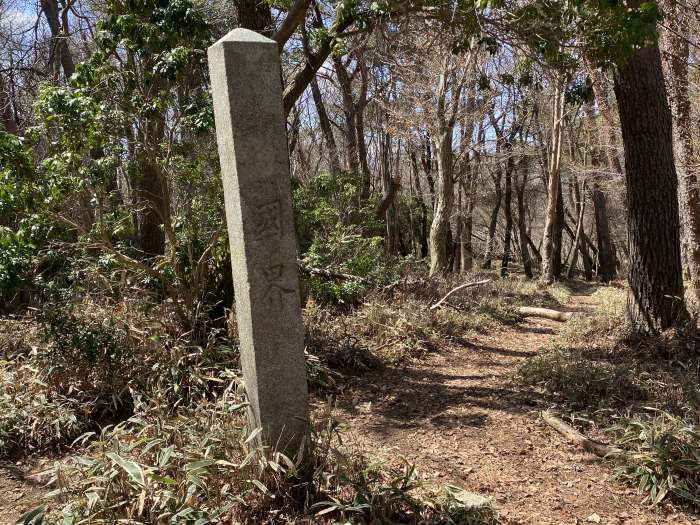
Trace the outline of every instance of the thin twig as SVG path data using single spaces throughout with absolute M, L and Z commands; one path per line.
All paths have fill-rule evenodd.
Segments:
M 457 287 L 453 289 L 448 293 L 441 299 L 436 303 L 428 309 L 432 310 L 436 309 L 442 305 L 446 300 L 448 298 L 455 293 L 460 290 L 477 286 L 485 284 L 491 282 L 491 279 L 485 279 L 485 280 L 469 283 L 464 284 Z

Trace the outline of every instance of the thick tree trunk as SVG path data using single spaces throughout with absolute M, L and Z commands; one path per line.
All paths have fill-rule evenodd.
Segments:
M 667 0 L 666 5 L 670 16 L 667 17 L 669 27 L 665 34 L 672 98 L 675 117 L 673 122 L 680 149 L 679 190 L 683 245 L 688 277 L 686 285 L 688 303 L 695 314 L 700 314 L 700 186 L 698 178 L 698 170 L 700 166 L 700 157 L 695 147 L 693 130 L 696 123 L 693 119 L 689 90 L 688 72 L 690 56 L 688 40 L 691 36 L 686 6 L 680 6 L 676 0 Z
M 616 75 L 614 88 L 618 103 L 625 154 L 625 171 L 627 186 L 629 255 L 629 281 L 628 316 L 633 329 L 643 333 L 655 333 L 684 323 L 688 317 L 684 302 L 680 249 L 677 179 L 673 155 L 672 119 L 663 78 L 660 54 L 657 46 L 650 44 L 634 51 Z M 633 0 L 627 4 L 639 5 L 639 0 Z
M 137 176 L 134 186 L 134 194 L 137 199 L 139 211 L 137 213 L 138 246 L 144 256 L 148 258 L 165 254 L 165 237 L 163 229 L 163 217 L 166 204 L 164 196 L 164 182 L 160 167 L 154 161 L 144 158 L 139 164 L 140 172 Z
M 597 247 L 598 251 L 598 275 L 601 280 L 606 283 L 612 281 L 616 276 L 615 254 L 610 235 L 609 224 L 607 209 L 607 199 L 598 182 L 594 181 L 592 186 L 591 197 L 595 221 Z
M 451 215 L 454 198 L 453 165 L 452 128 L 448 127 L 441 135 L 439 143 L 436 148 L 438 167 L 438 177 L 435 195 L 436 199 L 434 215 L 430 230 L 430 235 L 429 239 L 431 264 L 430 265 L 430 274 L 445 273 L 449 268 L 449 262 L 447 248 L 447 241 L 450 215 Z
M 596 147 L 591 147 L 590 156 L 592 166 L 595 170 L 592 179 L 591 198 L 595 223 L 597 248 L 598 252 L 598 266 L 597 273 L 599 278 L 606 283 L 612 281 L 616 276 L 616 261 L 615 250 L 611 238 L 607 207 L 607 199 L 605 193 L 601 187 L 600 181 L 605 178 L 601 171 L 605 164 L 602 153 L 602 149 L 605 144 L 605 133 L 600 129 L 602 125 L 595 118 L 592 104 L 586 104 L 585 109 L 590 128 L 599 138 L 600 145 Z M 612 161 L 610 155 L 606 158 L 608 163 Z M 608 169 L 613 169 L 612 165 L 608 164 Z M 613 159 L 618 159 L 616 154 Z M 609 154 L 610 148 L 606 148 Z
M 360 90 L 356 107 L 355 123 L 359 161 L 362 177 L 361 199 L 366 199 L 370 197 L 371 189 L 371 173 L 369 169 L 367 147 L 365 139 L 364 111 L 368 103 L 367 95 L 369 82 L 367 68 L 364 62 L 364 57 L 358 57 L 361 79 Z

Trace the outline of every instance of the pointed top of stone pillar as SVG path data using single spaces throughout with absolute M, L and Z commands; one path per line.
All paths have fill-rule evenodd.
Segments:
M 264 43 L 269 43 L 277 46 L 277 44 L 274 40 L 270 39 L 259 33 L 245 28 L 237 28 L 232 30 L 212 45 L 210 49 L 229 42 L 244 43 L 253 43 L 257 44 Z

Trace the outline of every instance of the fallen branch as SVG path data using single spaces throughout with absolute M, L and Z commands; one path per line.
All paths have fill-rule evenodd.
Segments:
M 555 310 L 542 308 L 530 307 L 521 307 L 516 310 L 521 315 L 527 317 L 537 317 L 544 318 L 560 322 L 564 322 L 570 320 L 573 316 L 573 312 L 560 312 Z
M 322 277 L 329 279 L 352 280 L 365 283 L 369 281 L 364 278 L 350 274 L 320 268 L 310 267 L 298 261 L 298 266 L 301 272 L 308 275 Z
M 581 447 L 585 450 L 602 458 L 613 458 L 623 456 L 625 454 L 623 450 L 591 439 L 582 434 L 574 428 L 552 414 L 548 410 L 541 413 L 542 420 L 549 426 L 564 436 L 568 441 Z
M 485 284 L 491 282 L 491 279 L 485 279 L 485 280 L 469 283 L 464 284 L 457 287 L 452 290 L 436 303 L 432 305 L 429 309 L 432 310 L 436 309 L 442 305 L 449 297 L 455 293 L 460 290 L 477 286 Z

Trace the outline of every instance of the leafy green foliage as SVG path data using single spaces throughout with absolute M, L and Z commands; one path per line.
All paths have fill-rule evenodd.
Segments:
M 304 263 L 314 267 L 327 268 L 365 278 L 364 282 L 354 280 L 328 281 L 313 279 L 309 287 L 311 295 L 322 303 L 354 305 L 358 303 L 370 280 L 386 281 L 390 260 L 385 256 L 382 233 L 383 224 L 375 218 L 376 199 L 360 200 L 361 178 L 355 174 L 341 173 L 335 174 L 323 173 L 305 185 L 297 185 L 293 191 L 293 201 L 295 212 L 297 232 Z
M 630 8 L 620 1 L 599 0 L 591 1 L 576 0 L 564 2 L 554 2 L 547 0 L 536 0 L 526 3 L 513 14 L 518 23 L 516 33 L 533 49 L 552 65 L 566 71 L 574 71 L 578 61 L 572 50 L 572 43 L 584 37 L 586 44 L 586 52 L 602 67 L 608 69 L 622 66 L 633 50 L 657 39 L 656 24 L 662 17 L 657 2 L 644 2 L 637 8 Z
M 37 254 L 38 246 L 45 238 L 46 232 L 36 220 L 37 205 L 31 192 L 31 182 L 34 172 L 32 155 L 20 138 L 0 129 L 0 254 L 0 298 L 8 297 L 19 287 L 26 284 L 31 279 L 30 272 L 33 257 Z M 5 300 L 0 300 L 1 305 Z
M 648 502 L 656 504 L 668 497 L 678 502 L 700 507 L 700 429 L 682 419 L 660 411 L 656 418 L 621 418 L 609 431 L 615 438 L 617 443 L 631 452 L 619 459 L 616 469 L 616 476 L 637 485 L 640 491 L 646 493 Z

